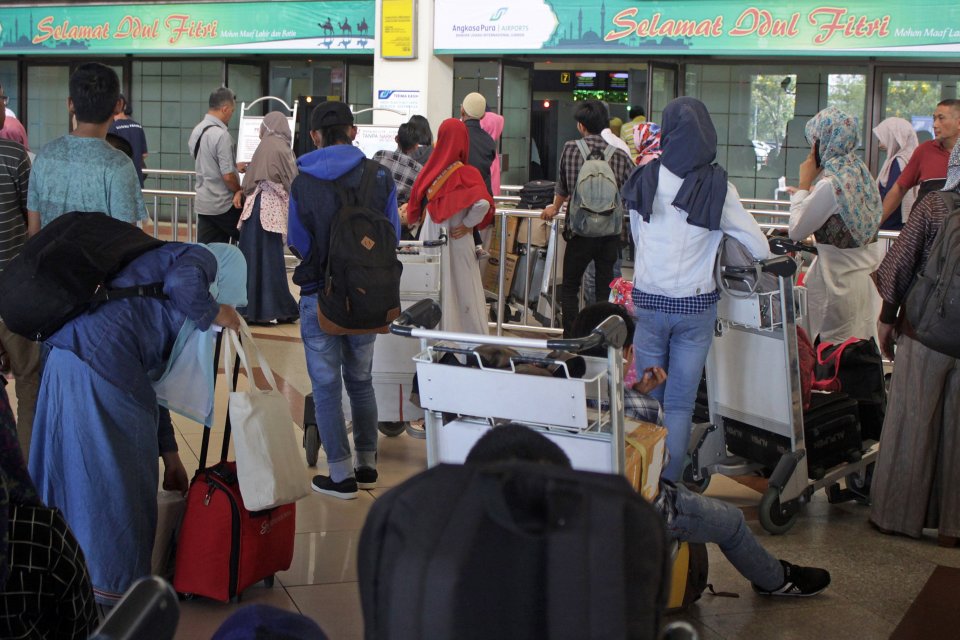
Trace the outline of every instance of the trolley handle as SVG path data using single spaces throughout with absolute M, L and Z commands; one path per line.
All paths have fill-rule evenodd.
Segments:
M 757 277 L 759 272 L 769 273 L 781 277 L 790 277 L 796 272 L 797 266 L 796 262 L 789 256 L 784 255 L 775 257 L 770 259 L 759 261 L 751 265 L 726 265 L 722 267 L 722 276 L 727 279 L 743 281 L 748 281 L 743 275 L 750 275 Z
M 774 237 L 769 239 L 769 246 L 772 253 L 779 256 L 794 252 L 805 252 L 815 254 L 819 253 L 817 248 L 813 245 L 798 241 L 794 241 L 785 237 Z
M 448 237 L 444 230 L 442 231 L 440 237 L 435 240 L 427 240 L 423 241 L 423 247 L 431 248 L 436 247 L 446 246 L 448 243 Z
M 390 324 L 389 329 L 392 334 L 411 338 L 414 328 L 423 328 L 432 329 L 439 324 L 441 317 L 441 308 L 434 300 L 427 298 L 420 301 L 401 313 L 399 317 Z
M 598 347 L 612 348 L 622 348 L 626 342 L 627 330 L 623 319 L 618 316 L 610 316 L 593 329 L 590 335 L 581 338 L 563 339 L 547 339 L 547 348 L 557 351 L 563 351 L 578 353 Z

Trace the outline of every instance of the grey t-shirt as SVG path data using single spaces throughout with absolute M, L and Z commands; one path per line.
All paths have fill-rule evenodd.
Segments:
M 236 173 L 236 168 L 233 158 L 233 140 L 224 122 L 208 113 L 201 122 L 193 129 L 188 142 L 188 150 L 192 157 L 198 138 L 200 143 L 195 162 L 196 180 L 194 209 L 198 215 L 217 215 L 227 212 L 232 206 L 233 192 L 223 180 L 223 176 L 232 173 Z

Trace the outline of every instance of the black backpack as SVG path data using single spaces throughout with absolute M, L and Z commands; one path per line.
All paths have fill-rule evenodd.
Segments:
M 345 188 L 341 179 L 331 182 L 339 196 L 340 206 L 332 221 L 327 259 L 324 272 L 324 286 L 318 296 L 318 319 L 323 332 L 332 335 L 387 333 L 389 324 L 400 314 L 400 283 L 402 265 L 397 256 L 397 239 L 395 227 L 384 214 L 370 206 L 376 175 L 383 167 L 373 160 L 364 160 L 361 180 L 358 189 Z
M 665 528 L 661 516 L 620 476 L 579 471 L 530 462 L 506 462 L 488 466 L 438 464 L 379 497 L 371 509 L 360 537 L 357 566 L 366 638 L 384 640 L 435 638 L 465 640 L 539 638 L 558 640 L 593 638 L 657 639 L 668 590 L 669 570 Z
M 906 316 L 912 326 L 916 339 L 926 347 L 954 358 L 960 357 L 960 332 L 957 327 L 960 322 L 960 250 L 960 196 L 954 192 L 939 192 L 948 212 L 934 240 L 928 259 L 913 281 L 905 302 Z
M 58 217 L 25 243 L 20 254 L 8 263 L 0 275 L 0 316 L 12 332 L 37 341 L 45 340 L 71 319 L 83 313 L 98 303 L 116 299 L 140 296 L 163 298 L 163 282 L 109 290 L 106 285 L 119 271 L 137 257 L 164 244 L 133 225 L 98 212 L 71 212 Z

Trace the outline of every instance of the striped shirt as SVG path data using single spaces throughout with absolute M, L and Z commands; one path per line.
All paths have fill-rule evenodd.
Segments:
M 27 198 L 31 167 L 25 148 L 18 143 L 0 139 L 0 272 L 8 262 L 19 254 L 26 239 L 26 229 L 25 218 L 27 210 Z

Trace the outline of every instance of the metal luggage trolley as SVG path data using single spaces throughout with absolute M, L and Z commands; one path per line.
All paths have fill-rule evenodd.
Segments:
M 621 318 L 610 317 L 594 329 L 590 336 L 576 339 L 536 339 L 444 332 L 419 328 L 435 325 L 439 319 L 439 309 L 431 300 L 424 300 L 404 313 L 390 327 L 394 335 L 420 339 L 421 350 L 414 358 L 418 375 L 420 403 L 424 406 L 428 461 L 429 467 L 441 463 L 462 463 L 475 442 L 486 432 L 500 424 L 520 423 L 535 429 L 556 443 L 566 452 L 575 468 L 606 473 L 622 473 L 624 465 L 623 363 L 622 350 L 627 331 Z M 576 354 L 600 346 L 607 348 L 607 358 L 584 356 L 585 374 L 580 378 L 570 378 L 566 362 L 549 356 L 552 351 Z M 504 369 L 485 366 L 476 348 L 488 345 L 512 348 L 518 352 Z M 518 366 L 531 365 L 555 365 L 565 369 L 566 379 L 518 373 Z M 451 357 L 458 359 L 456 364 L 440 362 Z
M 372 366 L 373 381 L 377 402 L 380 432 L 390 437 L 401 435 L 410 421 L 423 418 L 423 411 L 408 400 L 415 371 L 413 359 L 418 353 L 416 344 L 387 333 L 377 336 Z M 402 241 L 398 243 L 397 255 L 403 266 L 400 286 L 401 308 L 405 309 L 425 298 L 441 303 L 441 276 L 442 254 L 447 244 L 447 238 L 444 234 L 440 239 L 429 241 Z M 319 453 L 320 437 L 313 413 L 312 394 L 304 415 L 304 446 L 309 466 L 316 465 Z M 342 405 L 346 421 L 351 419 L 349 399 L 344 388 Z
M 781 238 L 772 238 L 771 252 L 780 255 L 749 267 L 724 267 L 724 272 L 734 278 L 739 274 L 762 272 L 777 275 L 779 290 L 739 297 L 725 295 L 719 303 L 717 329 L 706 364 L 707 389 L 710 423 L 694 425 L 690 449 L 691 461 L 684 471 L 684 480 L 705 489 L 711 474 L 741 475 L 766 469 L 762 463 L 728 454 L 725 439 L 725 419 L 734 420 L 754 427 L 761 432 L 789 439 L 790 449 L 784 452 L 769 477 L 768 487 L 759 504 L 759 520 L 764 529 L 773 534 L 784 533 L 794 525 L 801 507 L 819 489 L 826 488 L 831 502 L 862 498 L 867 494 L 871 467 L 879 452 L 878 444 L 871 442 L 858 461 L 847 462 L 829 469 L 819 478 L 810 479 L 806 453 L 796 326 L 806 312 L 805 288 L 793 284 L 799 263 L 785 253 L 796 251 L 811 251 L 809 247 Z M 846 478 L 847 487 L 861 491 L 841 491 L 838 482 Z

